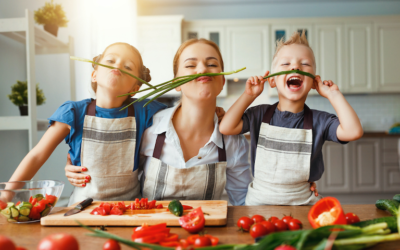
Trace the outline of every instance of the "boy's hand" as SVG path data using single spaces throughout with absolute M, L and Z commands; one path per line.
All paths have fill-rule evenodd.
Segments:
M 262 78 L 266 76 L 270 73 L 267 70 L 264 76 L 253 76 L 249 78 L 248 79 L 246 82 L 246 86 L 245 93 L 249 96 L 253 97 L 254 98 L 258 96 L 262 93 L 264 88 L 264 83 L 268 80 Z
M 339 90 L 338 86 L 335 84 L 330 80 L 326 80 L 322 82 L 320 76 L 316 76 L 314 80 L 315 86 L 315 88 L 320 95 L 328 99 L 329 99 L 330 95 L 334 93 L 337 93 Z
M 216 114 L 218 118 L 218 123 L 220 123 L 225 114 L 225 110 L 221 107 L 216 107 Z

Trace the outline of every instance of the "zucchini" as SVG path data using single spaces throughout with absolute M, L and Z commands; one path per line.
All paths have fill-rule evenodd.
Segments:
M 19 216 L 19 212 L 17 208 L 15 207 L 10 207 L 11 215 L 12 218 L 18 217 Z
M 1 211 L 1 214 L 7 218 L 7 219 L 11 218 L 11 211 L 9 207 L 6 208 Z
M 6 221 L 11 222 L 17 222 L 17 220 L 10 218 Z
M 28 216 L 30 213 L 30 211 L 31 209 L 27 207 L 20 207 L 19 212 L 20 214 L 24 216 Z
M 400 194 L 396 194 L 395 196 L 394 194 L 393 200 L 394 200 L 400 203 Z
M 392 233 L 398 232 L 397 219 L 397 218 L 393 216 L 388 216 L 390 217 L 383 217 L 370 220 L 363 221 L 356 223 L 350 225 L 355 226 L 357 226 L 362 228 L 370 225 L 375 224 L 386 222 L 388 226 L 388 227 Z
M 397 216 L 399 212 L 399 206 L 400 206 L 399 202 L 395 201 L 396 200 L 386 199 L 379 199 L 381 200 L 377 200 L 375 205 L 376 205 L 377 208 L 382 210 L 386 210 L 393 216 Z
M 19 204 L 17 208 L 19 208 L 19 209 L 23 207 L 25 207 L 31 209 L 32 208 L 32 204 L 28 202 L 23 202 Z
M 26 216 L 22 216 L 20 215 L 18 219 L 19 223 L 20 222 L 30 221 L 30 218 Z
M 183 207 L 180 201 L 178 200 L 173 200 L 169 203 L 168 207 L 169 211 L 176 216 L 180 217 L 183 213 Z
M 45 197 L 41 194 L 37 194 L 33 196 L 34 199 L 35 197 L 37 201 L 39 201 L 43 199 Z
M 11 207 L 15 205 L 13 202 L 7 202 L 7 207 Z
M 50 207 L 46 207 L 41 213 L 41 217 L 47 216 L 50 212 L 51 207 L 50 209 Z

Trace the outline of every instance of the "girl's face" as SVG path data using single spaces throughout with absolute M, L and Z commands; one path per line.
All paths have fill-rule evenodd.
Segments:
M 208 73 L 218 73 L 222 72 L 221 59 L 215 49 L 210 45 L 202 43 L 197 43 L 190 45 L 183 50 L 179 58 L 179 63 L 176 77 L 195 74 Z M 175 89 L 178 91 L 182 91 L 182 97 L 194 100 L 205 100 L 214 99 L 219 95 L 223 88 L 224 84 L 224 80 L 223 76 L 215 76 L 211 77 L 200 77 Z
M 111 69 L 101 66 L 97 66 L 96 70 L 92 71 L 92 81 L 97 82 L 97 90 L 102 89 L 116 96 L 130 92 L 136 91 L 141 87 L 137 84 L 137 80 L 126 74 L 121 73 L 118 69 Z M 140 76 L 139 75 L 140 60 L 134 51 L 125 45 L 118 45 L 118 44 L 108 48 L 99 63 L 115 67 L 121 69 L 130 73 L 136 76 Z

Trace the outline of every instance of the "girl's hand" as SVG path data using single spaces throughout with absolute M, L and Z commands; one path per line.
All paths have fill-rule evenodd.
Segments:
M 314 182 L 309 182 L 310 184 L 310 191 L 313 191 L 316 197 L 318 196 L 318 192 L 316 187 L 316 183 Z
M 315 88 L 320 95 L 328 99 L 329 99 L 330 95 L 338 92 L 339 90 L 338 86 L 335 84 L 330 80 L 326 80 L 322 82 L 320 76 L 316 76 L 314 80 Z
M 225 114 L 225 110 L 221 107 L 216 107 L 216 114 L 218 118 L 218 123 L 220 123 Z
M 86 175 L 81 173 L 82 172 L 87 171 L 87 168 L 82 166 L 81 167 L 72 165 L 72 160 L 71 162 L 70 154 L 68 154 L 67 159 L 67 163 L 65 168 L 65 172 L 68 179 L 71 184 L 77 187 L 85 187 L 88 182 L 90 181 L 90 175 Z
M 268 80 L 262 78 L 266 76 L 270 73 L 267 70 L 264 76 L 253 76 L 249 78 L 248 79 L 246 82 L 246 86 L 245 93 L 250 96 L 254 98 L 258 96 L 262 93 L 264 88 L 264 83 Z

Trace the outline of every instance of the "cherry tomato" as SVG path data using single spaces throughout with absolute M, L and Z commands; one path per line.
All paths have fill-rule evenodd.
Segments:
M 15 250 L 16 248 L 16 247 L 12 240 L 4 236 L 0 235 L 0 249 L 4 249 Z
M 288 228 L 286 224 L 281 220 L 276 220 L 273 222 L 277 232 L 284 231 L 286 231 Z
M 79 245 L 75 237 L 69 234 L 63 233 L 56 233 L 58 234 L 53 234 L 46 237 L 40 241 L 37 250 L 46 250 L 50 249 L 65 250 L 79 250 Z
M 356 214 L 352 213 L 347 213 L 345 216 L 347 224 L 353 224 L 359 222 L 360 222 L 360 220 L 359 218 Z
M 271 217 L 267 220 L 273 223 L 275 223 L 273 222 L 280 219 L 274 216 Z
M 284 216 L 282 219 L 282 220 L 285 224 L 289 225 L 290 220 L 294 219 L 293 218 L 292 216 Z
M 261 224 L 266 228 L 267 232 L 267 234 L 268 234 L 272 233 L 276 231 L 275 225 L 272 222 L 268 221 L 262 221 Z
M 250 229 L 250 235 L 254 238 L 260 237 L 266 235 L 268 232 L 266 228 L 260 223 L 255 223 L 257 224 L 252 225 Z
M 196 238 L 194 242 L 194 246 L 197 247 L 202 247 L 211 246 L 212 244 L 210 238 L 209 238 L 205 236 L 201 236 L 197 238 Z
M 289 230 L 293 231 L 294 230 L 299 230 L 303 228 L 303 226 L 301 222 L 302 221 L 300 221 L 297 219 L 292 219 L 291 221 L 290 219 L 288 226 Z
M 244 216 L 245 217 L 242 217 L 238 220 L 237 225 L 238 227 L 244 231 L 249 231 L 251 226 L 254 224 L 254 221 L 248 217 Z
M 111 240 L 106 241 L 104 245 L 103 246 L 103 250 L 120 250 L 121 248 L 118 242 L 114 240 L 110 239 Z
M 266 220 L 264 216 L 258 215 L 254 215 L 251 219 L 255 222 L 253 223 L 258 223 L 262 221 L 265 221 Z

